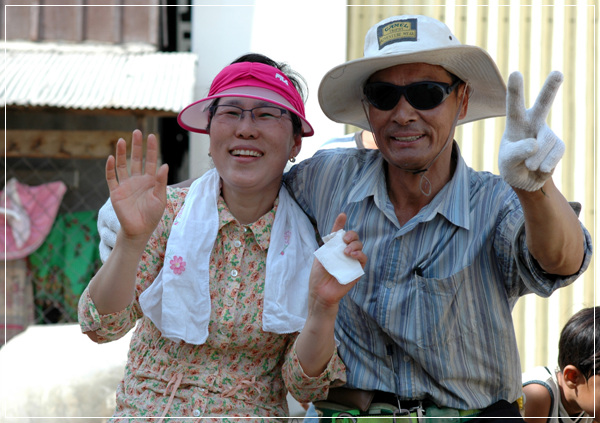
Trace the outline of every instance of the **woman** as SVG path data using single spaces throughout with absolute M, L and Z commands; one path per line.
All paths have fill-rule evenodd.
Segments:
M 212 83 L 209 96 L 187 107 L 179 114 L 179 122 L 185 129 L 210 134 L 210 154 L 216 167 L 187 188 L 166 188 L 167 165 L 156 170 L 157 143 L 153 134 L 147 137 L 146 165 L 142 165 L 142 133 L 133 132 L 130 176 L 127 171 L 125 140 L 119 140 L 115 156 L 107 160 L 106 177 L 113 206 L 121 224 L 114 249 L 81 297 L 78 315 L 83 332 L 96 342 L 107 342 L 121 337 L 137 323 L 132 339 L 124 378 L 117 389 L 117 408 L 113 420 L 130 416 L 142 420 L 152 417 L 287 416 L 286 387 L 303 403 L 325 398 L 329 385 L 343 382 L 345 369 L 335 350 L 333 331 L 338 302 L 354 284 L 341 285 L 316 261 L 311 265 L 316 243 L 313 227 L 282 186 L 283 167 L 300 152 L 302 137 L 314 134 L 305 116 L 297 79 L 282 66 L 261 55 L 246 55 L 222 70 Z M 356 233 L 346 233 L 346 253 L 364 265 L 366 259 Z M 341 214 L 332 231 L 343 228 L 345 216 Z

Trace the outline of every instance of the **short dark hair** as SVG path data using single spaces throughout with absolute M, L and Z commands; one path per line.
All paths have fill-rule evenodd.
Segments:
M 291 68 L 288 64 L 281 62 L 277 62 L 264 55 L 257 53 L 249 53 L 236 58 L 231 64 L 246 62 L 250 62 L 261 63 L 279 69 L 292 83 L 300 95 L 303 101 L 305 102 L 307 97 L 308 89 L 306 82 L 302 76 Z M 294 135 L 301 135 L 303 132 L 301 119 L 294 113 L 289 112 L 292 122 Z M 210 114 L 207 128 L 209 130 L 212 117 L 212 113 Z M 212 106 L 218 105 L 219 99 L 218 97 L 211 105 Z
M 600 306 L 584 308 L 572 316 L 565 325 L 561 332 L 559 343 L 558 363 L 561 371 L 568 365 L 573 365 L 588 379 L 594 375 L 600 374 L 600 369 L 597 364 L 600 364 Z M 594 342 L 596 348 L 594 351 Z

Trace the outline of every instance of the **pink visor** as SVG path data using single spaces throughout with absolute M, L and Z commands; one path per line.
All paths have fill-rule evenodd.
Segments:
M 290 80 L 278 69 L 262 63 L 252 62 L 241 62 L 227 66 L 216 76 L 211 85 L 208 96 L 187 106 L 178 114 L 178 122 L 181 127 L 189 131 L 201 133 L 208 133 L 206 129 L 209 122 L 209 108 L 214 99 L 224 97 L 245 97 L 263 100 L 285 109 L 299 117 L 302 123 L 302 135 L 306 137 L 311 136 L 315 133 L 312 127 L 305 117 L 304 104 L 301 97 Z

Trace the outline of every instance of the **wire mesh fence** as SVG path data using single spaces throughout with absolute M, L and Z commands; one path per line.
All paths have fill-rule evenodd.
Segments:
M 6 178 L 2 193 L 2 207 L 6 223 L 3 229 L 3 252 L 5 257 L 3 277 L 6 302 L 3 306 L 2 343 L 23 330 L 30 324 L 64 323 L 77 321 L 77 304 L 80 296 L 91 278 L 101 265 L 98 249 L 97 212 L 109 196 L 104 177 L 105 159 L 63 159 L 18 157 L 5 159 Z

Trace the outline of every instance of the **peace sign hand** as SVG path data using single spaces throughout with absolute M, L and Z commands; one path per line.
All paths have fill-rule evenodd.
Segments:
M 553 101 L 563 78 L 560 72 L 554 71 L 549 74 L 542 89 L 531 109 L 525 109 L 523 90 L 523 77 L 519 72 L 515 72 L 510 75 L 508 83 L 506 128 L 501 141 L 499 156 L 499 170 L 505 181 L 513 187 L 528 191 L 535 191 L 540 189 L 552 174 L 556 166 L 564 154 L 565 146 L 562 140 L 555 135 L 545 122 Z

